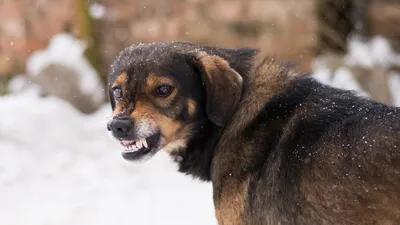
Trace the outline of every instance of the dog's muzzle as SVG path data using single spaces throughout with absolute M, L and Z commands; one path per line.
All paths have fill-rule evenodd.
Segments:
M 133 120 L 132 120 L 129 118 L 116 118 L 118 119 L 114 119 L 107 123 L 107 130 L 112 132 L 113 136 L 118 139 L 122 139 L 127 137 L 131 130 L 133 126 Z

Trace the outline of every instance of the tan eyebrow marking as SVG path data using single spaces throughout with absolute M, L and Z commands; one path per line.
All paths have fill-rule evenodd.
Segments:
M 154 90 L 158 86 L 162 84 L 167 84 L 173 86 L 175 86 L 173 80 L 170 78 L 166 77 L 158 76 L 155 74 L 151 74 L 147 77 L 146 81 L 145 92 L 151 95 L 153 95 L 152 94 Z M 177 93 L 177 89 L 175 87 L 171 94 L 166 98 L 162 100 L 166 103 L 171 100 L 175 97 Z
M 116 80 L 112 86 L 112 87 L 121 86 L 122 90 L 126 90 L 127 86 L 127 83 L 128 77 L 126 72 L 121 73 L 119 76 L 118 76 Z
M 149 91 L 153 89 L 158 85 L 163 84 L 168 84 L 173 86 L 174 84 L 174 83 L 170 78 L 166 77 L 164 77 L 158 76 L 154 74 L 150 74 L 147 78 L 146 83 L 146 91 Z

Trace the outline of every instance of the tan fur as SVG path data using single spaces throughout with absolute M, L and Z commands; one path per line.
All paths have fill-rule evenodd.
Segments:
M 199 52 L 198 55 L 205 67 L 208 73 L 208 74 L 212 74 L 213 71 L 220 70 L 231 70 L 231 68 L 228 62 L 224 59 L 218 56 L 212 55 L 210 55 L 204 52 Z
M 142 100 L 138 100 L 136 103 L 135 109 L 131 115 L 131 116 L 135 121 L 148 120 L 153 121 L 159 128 L 162 134 L 166 140 L 168 142 L 172 141 L 177 133 L 182 128 L 183 124 L 168 117 L 159 113 L 157 109 L 155 109 L 152 105 L 147 102 Z
M 243 216 L 245 204 L 247 196 L 246 195 L 250 179 L 251 178 L 247 178 L 246 180 L 239 183 L 233 182 L 227 185 L 223 190 L 220 201 L 218 201 L 215 208 L 216 212 L 216 216 L 219 223 L 219 225 L 242 225 L 244 224 L 243 220 Z
M 232 68 L 226 60 L 218 56 L 208 54 L 204 52 L 198 53 L 198 57 L 203 65 L 205 71 L 202 75 L 201 78 L 206 90 L 207 96 L 207 109 L 206 109 L 209 119 L 215 124 L 219 126 L 224 126 L 231 117 L 239 104 L 243 86 L 243 78 Z
M 116 117 L 120 115 L 125 112 L 126 108 L 125 104 L 122 102 L 118 104 L 117 105 L 114 111 L 113 112 L 113 117 Z
M 127 90 L 127 81 L 128 77 L 126 72 L 124 72 L 120 74 L 112 86 L 113 87 L 117 86 L 121 86 L 122 90 L 125 91 Z
M 127 74 L 128 73 L 124 72 L 120 74 L 112 86 L 113 87 L 120 86 L 122 90 L 123 93 L 126 93 L 127 87 L 127 78 L 128 80 Z M 125 112 L 125 111 L 127 108 L 127 106 L 123 100 L 121 100 L 116 106 L 115 110 L 113 112 L 113 117 L 115 117 L 120 115 Z
M 242 85 L 242 78 L 236 71 L 231 68 L 228 62 L 224 59 L 218 56 L 210 55 L 204 52 L 200 52 L 198 55 L 200 58 L 206 70 L 207 76 L 211 76 L 216 73 L 229 73 L 229 75 L 239 80 L 240 80 L 240 85 Z M 233 78 L 229 77 L 223 77 L 227 79 L 223 81 L 227 82 Z M 214 82 L 216 77 L 214 79 L 210 79 L 210 82 Z M 211 85 L 215 85 L 215 83 L 211 83 Z M 228 85 L 224 87 L 228 88 Z
M 274 59 L 264 60 L 255 71 L 254 77 L 250 80 L 249 85 L 242 98 L 242 101 L 239 108 L 234 115 L 232 121 L 234 121 L 225 131 L 225 138 L 235 138 L 237 135 L 237 131 L 241 131 L 247 124 L 249 124 L 270 99 L 278 93 L 282 92 L 288 88 L 289 88 L 296 75 L 294 72 L 286 73 L 289 71 L 281 71 L 282 67 L 276 63 Z
M 149 95 L 147 96 L 151 96 L 154 94 L 152 94 L 158 86 L 160 86 L 164 84 L 168 84 L 169 85 L 174 86 L 174 82 L 169 78 L 168 77 L 164 77 L 158 76 L 154 74 L 152 74 L 147 77 L 145 88 L 145 92 Z M 174 89 L 170 95 L 166 98 L 156 99 L 152 99 L 154 100 L 164 107 L 168 107 L 170 102 L 174 99 L 177 94 L 177 90 L 175 87 Z
M 193 100 L 192 99 L 188 99 L 187 101 L 188 109 L 188 113 L 190 117 L 193 117 L 196 111 L 197 105 L 196 107 L 196 102 Z

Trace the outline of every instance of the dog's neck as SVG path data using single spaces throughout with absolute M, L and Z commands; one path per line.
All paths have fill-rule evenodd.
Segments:
M 218 143 L 224 128 L 215 125 L 208 119 L 196 123 L 194 130 L 195 134 L 190 139 L 185 149 L 180 149 L 172 154 L 173 158 L 179 165 L 179 172 L 185 173 L 199 179 L 207 181 L 211 181 L 211 163 Z M 242 69 L 240 72 L 243 79 L 243 94 L 248 87 L 248 83 L 251 78 L 252 73 L 251 64 L 252 58 L 249 57 L 246 62 L 242 64 Z
M 187 144 L 186 149 L 182 149 L 172 154 L 175 160 L 179 165 L 179 172 L 185 173 L 202 180 L 210 181 L 210 173 L 212 157 L 214 153 L 215 148 L 219 138 L 222 131 L 222 128 L 217 127 L 208 120 L 203 120 L 205 121 L 198 122 L 193 130 L 194 134 Z
M 229 143 L 234 143 L 241 131 L 245 129 L 256 117 L 261 110 L 268 104 L 273 97 L 288 90 L 293 84 L 294 79 L 298 76 L 291 64 L 276 64 L 273 59 L 268 59 L 261 62 L 254 71 L 252 69 L 253 76 L 249 73 L 243 76 L 244 80 L 243 87 L 242 103 L 224 129 L 217 127 L 207 120 L 197 125 L 195 131 L 197 133 L 189 142 L 186 149 L 176 155 L 179 159 L 180 172 L 186 173 L 204 180 L 210 180 L 211 176 L 211 163 L 218 144 Z M 258 99 L 253 97 L 258 95 Z M 221 137 L 222 132 L 225 134 Z

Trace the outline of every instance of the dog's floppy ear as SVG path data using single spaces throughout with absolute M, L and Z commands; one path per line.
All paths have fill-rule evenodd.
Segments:
M 229 64 L 225 59 L 215 55 L 210 55 L 204 52 L 198 52 L 190 57 L 195 71 L 200 77 L 205 88 L 206 96 L 206 112 L 209 119 L 216 125 L 222 127 L 226 124 L 238 107 L 242 92 L 242 78 Z

